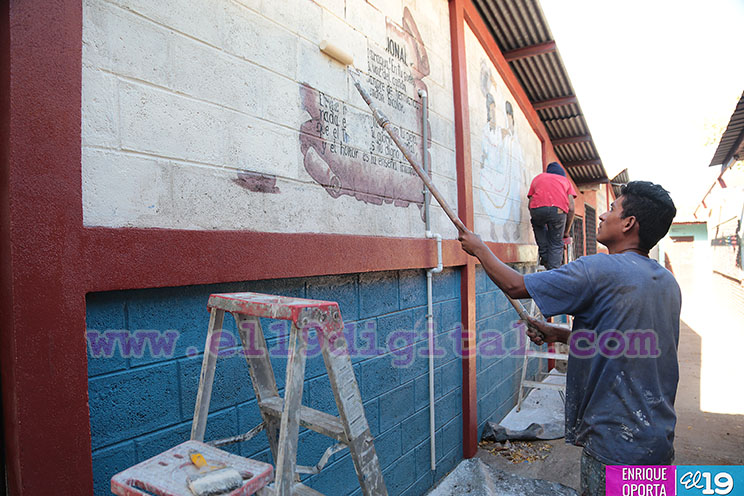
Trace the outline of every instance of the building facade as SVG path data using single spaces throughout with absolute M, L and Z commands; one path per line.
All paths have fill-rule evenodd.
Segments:
M 433 277 L 435 335 L 435 470 L 431 470 L 426 328 L 427 296 L 425 270 L 437 265 L 436 242 L 425 237 L 423 184 L 371 115 L 352 84 L 350 69 L 318 49 L 324 40 L 349 53 L 361 80 L 417 160 L 429 159 L 433 181 L 467 226 L 480 234 L 503 260 L 526 272 L 534 270 L 537 256 L 525 199 L 529 181 L 552 161 L 561 161 L 593 196 L 588 208 L 600 209 L 611 194 L 600 161 L 577 158 L 571 168 L 565 153 L 581 154 L 587 136 L 557 142 L 560 103 L 539 105 L 514 64 L 544 53 L 509 55 L 494 37 L 496 22 L 470 1 L 346 0 L 212 0 L 207 1 L 67 0 L 53 3 L 19 2 L 3 7 L 3 101 L 2 250 L 2 397 L 10 494 L 108 494 L 111 475 L 188 438 L 208 322 L 207 297 L 216 292 L 252 291 L 338 302 L 353 349 L 354 369 L 390 494 L 422 494 L 465 457 L 473 457 L 484 422 L 501 419 L 515 403 L 522 359 L 512 354 L 523 339 L 514 310 L 477 264 L 460 250 L 456 231 L 435 201 L 431 206 L 431 230 L 443 236 L 443 272 Z M 207 439 L 244 432 L 261 421 L 233 324 L 227 322 L 207 429 Z M 349 456 L 339 452 L 320 474 L 305 478 L 308 485 L 327 494 L 356 494 L 356 479 Z M 309 357 L 304 404 L 333 414 L 336 409 L 320 357 Z M 299 463 L 313 465 L 330 444 L 307 430 L 300 435 Z M 285 327 L 265 324 L 277 376 L 283 384 Z M 229 448 L 244 456 L 271 461 L 265 437 Z M 576 210 L 585 216 L 585 201 L 579 199 Z

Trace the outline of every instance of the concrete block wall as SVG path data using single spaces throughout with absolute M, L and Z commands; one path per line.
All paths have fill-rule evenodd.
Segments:
M 196 229 L 247 229 L 269 232 L 312 232 L 415 237 L 425 233 L 418 202 L 422 185 L 398 156 L 397 170 L 361 161 L 364 153 L 387 159 L 397 153 L 381 139 L 375 144 L 370 132 L 374 127 L 368 109 L 352 85 L 346 68 L 319 51 L 320 41 L 328 40 L 352 54 L 357 69 L 369 73 L 373 56 L 384 58 L 384 71 L 377 73 L 382 106 L 395 126 L 401 126 L 415 156 L 422 156 L 422 128 L 419 89 L 426 88 L 430 99 L 430 144 L 434 180 L 451 205 L 456 205 L 456 174 L 454 148 L 454 110 L 447 1 L 303 0 L 206 0 L 195 3 L 187 0 L 84 0 L 82 63 L 82 168 L 84 223 L 90 226 Z M 457 233 L 437 205 L 433 205 L 433 229 L 452 239 Z M 404 62 L 386 51 L 389 41 L 407 47 Z M 398 89 L 406 103 L 396 110 L 383 100 Z M 332 151 L 342 146 L 360 153 L 353 159 Z M 323 183 L 324 174 L 341 182 L 338 191 Z M 323 116 L 313 114 L 316 101 L 328 104 Z M 325 130 L 310 129 L 321 123 Z
M 426 350 L 426 283 L 424 270 L 382 272 L 172 288 L 150 289 L 88 294 L 87 301 L 87 324 L 89 340 L 89 397 L 95 495 L 109 494 L 109 478 L 115 473 L 189 438 L 208 319 L 206 304 L 209 293 L 250 291 L 338 301 L 348 332 L 355 328 L 353 359 L 354 369 L 390 495 L 421 495 L 462 459 L 462 371 L 454 340 L 460 324 L 459 271 L 450 268 L 434 278 L 434 310 L 437 350 L 441 350 L 435 361 L 436 454 L 438 470 L 431 472 L 429 462 L 428 357 L 415 355 Z M 237 353 L 239 346 L 231 316 L 226 318 L 205 439 L 225 437 L 249 430 L 261 420 L 244 358 Z M 318 475 L 306 478 L 309 485 L 329 495 L 358 494 L 356 477 L 348 453 L 341 452 Z M 303 403 L 332 414 L 338 414 L 321 356 L 308 357 Z M 272 359 L 279 388 L 283 390 L 286 358 L 279 355 L 286 326 L 264 319 L 262 324 L 271 350 L 278 350 Z M 303 429 L 298 460 L 300 464 L 315 464 L 332 440 Z M 255 439 L 226 448 L 241 455 L 272 462 L 265 435 L 260 433 Z
M 517 325 L 518 315 L 499 288 L 491 281 L 479 264 L 476 273 L 476 332 L 479 353 L 477 359 L 477 395 L 479 440 L 487 421 L 498 423 L 516 404 L 524 356 L 520 351 L 524 346 L 525 340 L 523 328 Z M 528 362 L 527 379 L 535 378 L 546 366 L 545 360 L 531 359 Z

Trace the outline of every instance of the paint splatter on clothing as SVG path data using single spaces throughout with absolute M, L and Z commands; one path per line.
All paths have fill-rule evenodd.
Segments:
M 581 446 L 596 459 L 609 464 L 660 464 L 674 457 L 673 441 L 676 418 L 673 406 L 679 377 L 677 355 L 681 299 L 679 287 L 671 273 L 653 260 L 634 253 L 612 255 L 600 254 L 585 257 L 557 269 L 525 275 L 525 284 L 528 291 L 545 316 L 569 314 L 574 316 L 567 376 L 566 407 L 566 441 Z

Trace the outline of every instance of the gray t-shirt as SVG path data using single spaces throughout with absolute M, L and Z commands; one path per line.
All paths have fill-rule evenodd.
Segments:
M 607 464 L 670 464 L 674 454 L 673 443 L 676 420 L 674 405 L 679 375 L 677 355 L 681 299 L 680 289 L 672 274 L 654 260 L 631 252 L 614 255 L 599 254 L 584 257 L 557 269 L 525 275 L 526 288 L 545 317 L 563 314 L 575 316 L 570 342 L 571 348 L 568 364 L 566 398 L 566 441 L 582 446 L 592 455 Z

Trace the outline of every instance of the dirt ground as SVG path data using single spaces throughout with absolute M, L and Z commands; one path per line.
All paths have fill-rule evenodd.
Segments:
M 547 480 L 560 483 L 578 490 L 579 486 L 579 471 L 581 452 L 581 448 L 566 444 L 563 438 L 558 440 L 530 442 L 531 446 L 525 448 L 521 442 L 512 450 L 518 452 L 532 451 L 528 448 L 546 448 L 547 455 L 543 460 L 526 461 L 515 463 L 507 458 L 502 452 L 491 452 L 499 443 L 482 444 L 479 448 L 477 455 L 483 462 L 507 472 L 526 477 Z
M 675 406 L 678 418 L 675 434 L 676 465 L 744 465 L 744 397 L 740 364 L 744 362 L 744 307 L 731 295 L 742 290 L 741 285 L 712 273 L 709 280 L 695 282 L 683 287 L 683 306 L 679 349 L 680 379 Z M 477 455 L 483 462 L 511 473 L 558 482 L 578 490 L 581 448 L 565 444 L 563 439 L 545 442 L 533 442 L 530 446 L 520 445 L 508 450 L 493 450 L 501 444 L 486 444 L 481 446 Z M 517 464 L 506 458 L 508 453 Z
M 744 361 L 744 308 L 741 304 L 741 285 L 716 274 L 712 274 L 710 280 L 683 289 L 683 304 L 681 333 L 679 350 L 680 364 L 680 381 L 676 404 L 678 419 L 675 444 L 677 455 L 675 464 L 744 465 L 744 400 L 741 365 Z

